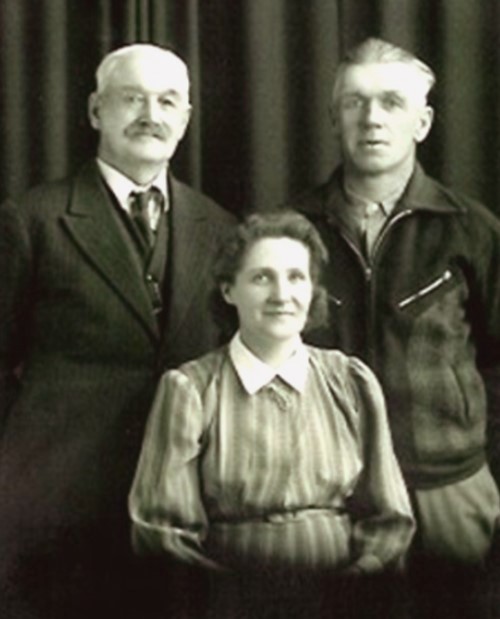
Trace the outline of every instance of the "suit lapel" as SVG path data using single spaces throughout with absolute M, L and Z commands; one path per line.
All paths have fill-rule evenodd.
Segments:
M 156 341 L 159 336 L 158 327 L 152 311 L 151 303 L 143 280 L 142 265 L 131 248 L 125 233 L 117 220 L 118 214 L 114 212 L 114 206 L 94 163 L 83 169 L 76 179 L 67 214 L 63 218 L 63 222 L 68 232 L 88 261 L 115 292 L 128 306 L 144 327 Z
M 170 235 L 172 246 L 170 257 L 172 261 L 171 276 L 171 293 L 168 325 L 166 336 L 169 345 L 171 344 L 184 320 L 191 304 L 199 299 L 197 292 L 204 286 L 203 281 L 206 277 L 210 277 L 208 270 L 207 257 L 213 253 L 212 245 L 214 241 L 211 228 L 202 205 L 196 202 L 196 194 L 186 190 L 177 180 L 170 178 L 172 213 L 171 220 L 172 230 Z

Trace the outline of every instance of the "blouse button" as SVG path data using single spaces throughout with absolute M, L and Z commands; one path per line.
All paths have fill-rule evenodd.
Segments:
M 282 390 L 274 384 L 270 383 L 267 388 L 270 397 L 278 407 L 281 410 L 285 412 L 290 409 L 291 405 L 291 401 L 289 395 Z

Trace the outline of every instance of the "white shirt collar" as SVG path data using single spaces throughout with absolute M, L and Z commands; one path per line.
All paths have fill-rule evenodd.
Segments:
M 166 168 L 161 171 L 147 186 L 138 185 L 129 178 L 115 168 L 105 162 L 101 159 L 97 157 L 97 164 L 102 175 L 105 181 L 117 199 L 121 207 L 128 213 L 130 212 L 130 202 L 129 200 L 131 192 L 144 191 L 153 186 L 157 187 L 163 193 L 165 208 L 168 209 L 168 202 L 167 179 Z
M 300 339 L 294 354 L 283 364 L 278 368 L 271 367 L 254 355 L 242 341 L 239 331 L 233 338 L 229 345 L 229 354 L 236 371 L 247 393 L 252 395 L 268 384 L 277 376 L 300 393 L 304 391 L 309 365 L 309 355 L 306 347 Z

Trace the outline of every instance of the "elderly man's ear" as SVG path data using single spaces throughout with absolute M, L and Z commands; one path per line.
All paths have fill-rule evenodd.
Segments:
M 100 111 L 100 105 L 99 96 L 97 92 L 93 92 L 89 97 L 88 102 L 88 115 L 91 126 L 98 131 L 100 128 L 100 121 L 99 117 Z

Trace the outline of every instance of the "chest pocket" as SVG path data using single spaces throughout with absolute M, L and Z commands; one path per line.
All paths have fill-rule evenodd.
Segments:
M 411 305 L 430 297 L 445 287 L 447 283 L 453 280 L 453 275 L 450 269 L 448 267 L 441 275 L 411 294 L 407 296 L 398 302 L 398 309 L 404 309 Z
M 470 356 L 470 323 L 467 315 L 470 292 L 468 283 L 462 271 L 457 268 L 448 267 L 435 277 L 430 279 L 412 293 L 403 297 L 397 304 L 402 322 L 407 333 L 407 353 L 418 365 L 420 369 L 428 365 L 435 368 L 443 363 L 455 365 Z
M 458 269 L 447 267 L 440 273 L 396 301 L 397 309 L 407 316 L 417 316 L 427 312 L 432 308 L 440 312 L 444 312 L 443 319 L 449 320 L 452 314 L 463 313 L 465 303 L 469 295 L 468 284 L 462 272 Z

